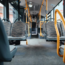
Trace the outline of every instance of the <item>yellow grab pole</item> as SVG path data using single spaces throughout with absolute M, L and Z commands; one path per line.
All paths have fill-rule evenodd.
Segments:
M 64 64 L 65 62 L 65 43 L 64 45 L 64 50 L 63 59 Z
M 28 41 L 26 39 L 26 45 L 28 45 Z
M 42 36 L 41 27 L 41 20 L 40 23 L 40 36 Z
M 30 30 L 29 25 L 29 21 L 28 23 L 28 36 L 30 36 L 30 31 L 29 28 Z
M 43 0 L 40 8 L 39 14 L 40 26 L 40 36 L 43 36 L 41 30 L 41 11 L 44 1 L 45 0 Z
M 41 11 L 44 1 L 45 0 L 43 0 L 40 8 L 39 14 L 40 16 Z
M 40 21 L 40 36 L 44 37 L 43 36 L 41 30 L 41 25 L 42 27 L 43 23 L 41 24 L 42 21 Z
M 31 23 L 32 21 L 32 17 L 31 19 L 30 11 L 28 6 L 27 4 L 28 10 L 28 14 L 30 15 L 28 15 L 30 18 Z
M 57 54 L 61 57 L 63 57 L 63 61 L 65 64 L 65 46 L 64 49 L 64 54 L 62 55 L 61 56 L 59 52 L 60 42 L 60 36 L 57 25 L 57 12 L 61 18 L 64 28 L 65 30 L 65 21 L 62 15 L 58 9 L 56 10 L 55 11 L 55 26 L 57 37 Z

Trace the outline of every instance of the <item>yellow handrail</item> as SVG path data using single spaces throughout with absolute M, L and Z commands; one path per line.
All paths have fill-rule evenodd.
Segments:
M 61 56 L 59 52 L 60 42 L 60 36 L 57 25 L 57 12 L 61 18 L 64 28 L 65 30 L 65 23 L 64 19 L 62 15 L 58 9 L 56 9 L 55 12 L 55 24 L 54 22 L 56 31 L 57 37 L 57 54 L 61 57 L 63 57 L 63 61 L 65 64 L 65 45 L 64 48 L 64 54 L 62 55 Z
M 41 30 L 41 26 L 43 25 L 43 23 L 41 24 L 41 22 L 45 22 L 44 21 L 40 21 L 40 37 L 41 35 L 43 37 Z
M 41 10 L 44 2 L 44 0 L 43 0 L 40 8 L 39 15 L 41 14 Z M 38 17 L 41 18 L 41 17 L 42 16 Z

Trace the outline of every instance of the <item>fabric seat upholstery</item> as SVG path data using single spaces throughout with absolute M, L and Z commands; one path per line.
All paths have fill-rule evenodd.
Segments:
M 11 36 L 8 37 L 10 41 L 11 40 L 26 40 L 26 23 L 25 23 L 21 21 L 18 21 L 14 23 L 12 27 L 12 29 Z

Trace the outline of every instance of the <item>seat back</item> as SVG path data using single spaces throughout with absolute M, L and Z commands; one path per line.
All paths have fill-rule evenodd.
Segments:
M 56 37 L 56 33 L 54 25 L 54 22 L 52 20 L 51 22 L 47 22 L 46 25 L 46 30 L 47 36 L 54 37 Z
M 6 32 L 9 37 L 11 34 L 11 23 L 6 21 L 4 22 L 3 22 L 5 29 Z
M 25 36 L 26 27 L 26 23 L 25 23 L 21 21 L 18 21 L 14 23 L 12 29 L 12 34 L 10 34 L 14 37 L 20 37 Z
M 10 52 L 9 44 L 5 30 L 4 26 L 1 19 L 0 20 L 0 62 L 11 61 L 12 58 Z
M 65 31 L 62 21 L 61 24 L 61 33 L 62 35 L 60 36 L 65 36 Z

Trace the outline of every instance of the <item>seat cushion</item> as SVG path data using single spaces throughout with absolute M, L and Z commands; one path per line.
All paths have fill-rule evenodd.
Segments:
M 21 37 L 16 37 L 8 36 L 8 39 L 11 40 L 26 40 L 26 37 L 25 36 Z
M 47 36 L 47 38 L 45 39 L 50 40 L 57 40 L 57 37 L 53 37 Z M 64 41 L 65 40 L 65 36 L 61 36 L 60 39 L 62 41 Z

